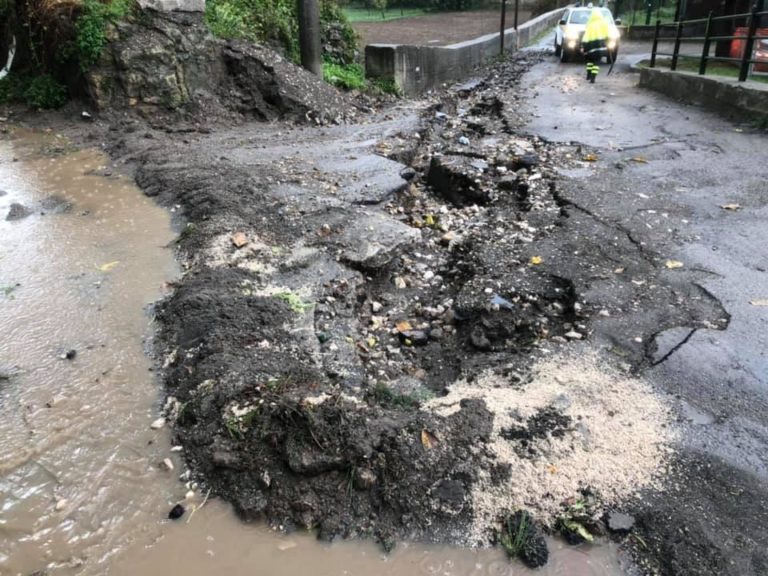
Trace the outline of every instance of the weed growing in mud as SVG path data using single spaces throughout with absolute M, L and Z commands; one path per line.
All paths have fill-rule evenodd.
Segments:
M 287 303 L 290 309 L 295 313 L 302 314 L 314 307 L 314 303 L 303 301 L 300 296 L 293 292 L 289 291 L 286 291 L 275 294 L 275 297 Z
M 375 403 L 389 407 L 398 407 L 408 409 L 416 409 L 420 407 L 422 403 L 426 402 L 435 396 L 430 391 L 425 389 L 406 394 L 400 394 L 394 391 L 385 384 L 380 382 L 375 385 L 369 392 L 369 396 Z
M 225 427 L 230 437 L 234 440 L 242 440 L 244 436 L 240 426 L 240 422 L 235 418 L 226 418 L 224 422 Z
M 190 237 L 195 230 L 195 223 L 187 223 L 178 236 L 174 242 L 177 244 L 181 244 L 184 241 Z
M 535 568 L 545 565 L 548 559 L 548 550 L 544 539 L 528 511 L 521 510 L 503 518 L 502 529 L 499 535 L 499 542 L 511 558 L 518 558 L 531 568 Z

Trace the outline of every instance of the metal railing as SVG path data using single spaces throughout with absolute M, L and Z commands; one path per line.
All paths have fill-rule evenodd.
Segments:
M 664 24 L 657 20 L 655 30 L 650 67 L 655 68 L 657 56 L 671 56 L 670 70 L 676 70 L 680 54 L 681 43 L 703 43 L 703 47 L 699 62 L 698 74 L 706 75 L 707 64 L 711 61 L 735 63 L 739 65 L 739 73 L 738 80 L 742 82 L 747 80 L 749 73 L 750 66 L 759 62 L 763 64 L 767 61 L 753 58 L 756 41 L 768 39 L 768 35 L 758 33 L 758 27 L 761 17 L 768 16 L 768 11 L 759 11 L 756 7 L 748 13 L 724 16 L 715 16 L 710 12 L 708 18 Z M 711 42 L 740 40 L 742 53 L 740 58 L 720 56 L 710 56 Z M 739 35 L 715 35 L 714 30 L 715 24 L 730 21 L 734 24 L 739 20 L 745 20 L 747 33 Z M 661 29 L 667 27 L 676 27 L 673 53 L 658 52 L 658 46 Z M 694 27 L 700 29 L 704 25 L 704 36 L 689 35 L 684 34 L 685 27 Z

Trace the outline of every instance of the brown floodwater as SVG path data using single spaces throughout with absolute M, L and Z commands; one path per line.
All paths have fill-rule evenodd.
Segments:
M 237 520 L 226 505 L 214 500 L 176 523 L 165 519 L 170 506 L 184 499 L 189 487 L 178 479 L 184 464 L 172 449 L 168 429 L 152 430 L 149 426 L 159 415 L 162 393 L 146 353 L 153 330 L 151 303 L 165 294 L 165 283 L 179 275 L 171 247 L 174 237 L 168 213 L 143 196 L 128 178 L 112 174 L 108 159 L 98 151 L 74 151 L 63 137 L 17 129 L 0 138 L 0 220 L 0 575 L 28 575 L 41 570 L 52 576 L 85 575 L 295 575 L 509 576 L 533 573 L 507 560 L 500 551 L 403 544 L 388 556 L 371 543 L 347 542 L 323 545 L 309 534 L 281 535 L 260 524 L 246 525 Z M 539 575 L 600 576 L 624 574 L 616 547 L 606 544 L 574 548 L 551 540 L 551 561 Z M 13 202 L 27 206 L 33 213 L 21 220 L 4 220 Z M 204 499 L 198 491 L 186 504 L 189 510 Z M 160 463 L 170 457 L 176 469 L 168 471 Z M 73 359 L 65 358 L 69 350 L 77 351 Z

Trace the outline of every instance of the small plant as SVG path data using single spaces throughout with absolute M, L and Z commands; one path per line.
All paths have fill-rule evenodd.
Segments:
M 374 90 L 386 94 L 394 96 L 399 98 L 402 97 L 402 90 L 394 79 L 376 79 L 371 82 L 371 85 Z
M 598 519 L 601 511 L 600 500 L 590 489 L 582 489 L 578 497 L 567 500 L 564 504 L 564 510 L 557 520 L 556 526 L 565 540 L 571 544 L 579 544 L 585 542 L 590 542 L 594 540 L 593 533 L 597 531 L 599 523 Z
M 230 437 L 234 440 L 243 440 L 243 433 L 241 430 L 240 422 L 237 418 L 231 417 L 233 418 L 225 418 L 224 423 L 225 427 Z
M 517 557 L 532 569 L 545 565 L 548 560 L 548 549 L 544 539 L 528 511 L 520 510 L 503 518 L 501 533 L 499 533 L 499 542 L 511 558 Z
M 314 303 L 303 301 L 299 295 L 290 291 L 286 291 L 275 294 L 275 297 L 285 302 L 293 312 L 301 314 L 314 307 Z
M 196 227 L 194 223 L 186 223 L 186 224 L 175 241 L 176 244 L 180 244 L 189 238 L 190 238 Z
M 323 66 L 323 74 L 325 81 L 334 86 L 348 90 L 355 89 L 359 90 L 366 86 L 366 82 L 363 68 L 358 64 L 339 65 L 335 63 L 327 62 Z

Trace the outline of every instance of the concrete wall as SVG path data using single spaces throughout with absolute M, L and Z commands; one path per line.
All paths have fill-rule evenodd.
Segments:
M 640 86 L 652 89 L 679 100 L 707 107 L 730 118 L 751 118 L 768 117 L 768 84 L 753 82 L 740 83 L 733 79 L 708 77 L 690 73 L 660 69 L 640 68 Z
M 443 83 L 462 79 L 466 77 L 475 69 L 500 53 L 500 35 L 495 33 L 457 44 L 446 46 L 421 46 L 374 44 L 365 47 L 366 76 L 370 78 L 394 80 L 406 95 L 415 95 L 440 87 Z M 544 31 L 555 26 L 563 12 L 563 8 L 542 15 L 519 26 L 518 30 L 510 29 L 505 30 L 505 51 L 513 51 L 531 41 Z

